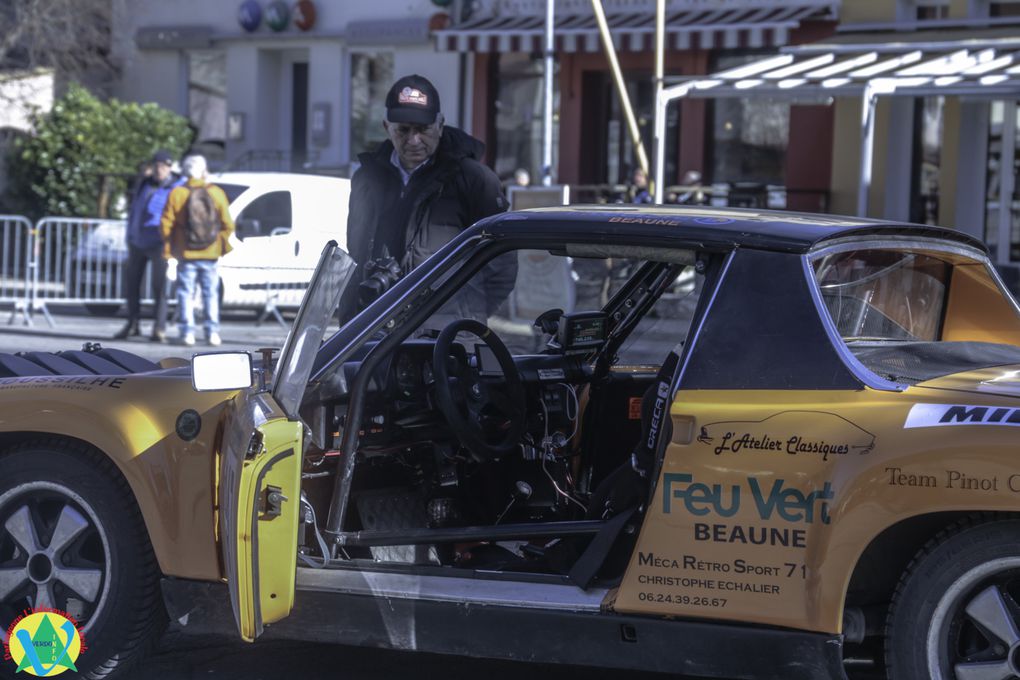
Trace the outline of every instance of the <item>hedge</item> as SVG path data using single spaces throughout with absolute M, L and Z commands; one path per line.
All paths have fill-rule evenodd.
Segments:
M 43 215 L 88 217 L 93 216 L 109 216 L 111 206 L 123 208 L 129 184 L 143 162 L 148 160 L 156 150 L 167 149 L 178 159 L 193 141 L 194 133 L 188 120 L 153 103 L 140 104 L 112 99 L 104 102 L 79 85 L 71 84 L 65 95 L 56 101 L 51 111 L 37 115 L 34 121 L 34 134 L 16 142 L 8 158 L 11 197 L 9 201 L 34 217 Z

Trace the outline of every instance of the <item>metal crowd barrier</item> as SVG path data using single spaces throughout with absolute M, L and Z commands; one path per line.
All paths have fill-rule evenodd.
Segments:
M 34 288 L 36 302 L 44 308 L 50 304 L 82 304 L 94 312 L 114 312 L 124 301 L 123 277 L 127 258 L 125 224 L 123 220 L 45 217 L 37 223 L 36 257 L 38 264 Z M 142 291 L 150 291 L 151 277 L 147 269 Z
M 31 270 L 29 266 L 33 229 L 32 224 L 26 217 L 14 215 L 0 215 L 0 302 L 13 305 L 11 323 L 19 312 L 29 314 L 25 307 L 29 302 L 31 287 Z
M 24 216 L 0 215 L 0 304 L 12 305 L 11 324 L 20 313 L 26 325 L 32 325 L 35 312 L 42 313 L 51 327 L 56 325 L 48 309 L 54 305 L 81 305 L 94 314 L 113 314 L 126 300 L 123 278 L 127 260 L 126 225 L 124 220 L 87 218 L 44 217 L 34 225 Z M 302 270 L 290 272 L 278 267 L 221 267 L 221 275 L 238 276 L 241 289 L 250 292 L 241 306 L 259 308 L 258 324 L 272 316 L 283 328 L 288 326 L 277 308 L 299 305 L 311 272 Z M 151 271 L 147 267 L 142 282 L 142 304 L 153 304 Z M 168 289 L 168 305 L 173 306 L 176 300 Z

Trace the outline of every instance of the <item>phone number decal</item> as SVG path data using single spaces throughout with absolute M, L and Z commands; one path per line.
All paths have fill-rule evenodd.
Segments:
M 678 593 L 677 594 L 665 593 L 638 592 L 638 600 L 647 602 L 679 604 L 689 606 L 695 606 L 715 608 L 724 608 L 727 603 L 727 598 L 696 596 Z

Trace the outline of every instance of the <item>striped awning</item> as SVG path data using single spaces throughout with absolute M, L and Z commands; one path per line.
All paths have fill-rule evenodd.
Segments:
M 874 95 L 926 96 L 931 95 L 1000 96 L 1004 94 L 1020 95 L 1020 38 L 989 40 L 969 40 L 934 42 L 899 42 L 864 44 L 816 44 L 787 47 L 779 54 L 717 73 L 678 79 L 679 83 L 667 89 L 666 98 L 673 98 L 674 93 L 690 97 L 804 97 L 860 96 L 868 87 Z
M 730 9 L 673 11 L 666 14 L 667 49 L 756 48 L 778 47 L 788 43 L 790 31 L 809 19 L 835 20 L 835 8 L 815 5 L 794 7 L 766 7 Z M 544 16 L 500 16 L 473 20 L 451 28 L 434 31 L 437 51 L 479 52 L 535 52 L 543 50 L 544 32 Z M 650 51 L 654 49 L 655 14 L 646 12 L 608 14 L 607 19 L 616 49 L 620 51 Z M 556 16 L 554 33 L 556 52 L 595 52 L 600 50 L 599 33 L 593 14 Z

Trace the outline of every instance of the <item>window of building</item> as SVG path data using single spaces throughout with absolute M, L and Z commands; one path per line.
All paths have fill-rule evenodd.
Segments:
M 949 19 L 950 0 L 897 0 L 897 19 L 901 21 L 919 21 Z
M 715 99 L 711 104 L 712 136 L 710 141 L 711 167 L 711 183 L 749 183 L 782 185 L 784 181 L 786 154 L 789 141 L 790 104 L 784 101 L 755 98 L 726 98 Z M 712 72 L 730 69 L 760 58 L 758 54 L 719 56 Z
M 590 187 L 591 194 L 582 188 L 571 195 L 578 202 L 631 201 L 630 197 L 619 192 L 621 186 L 630 184 L 635 170 L 639 167 L 638 155 L 621 103 L 618 91 L 610 72 L 603 70 L 585 70 L 582 75 L 581 98 L 581 117 L 580 184 L 611 186 Z M 631 103 L 643 146 L 650 162 L 654 159 L 654 120 L 655 110 L 653 74 L 651 70 L 628 70 L 623 73 L 626 90 Z M 665 147 L 674 150 L 678 148 L 678 123 L 681 106 L 671 106 L 667 110 Z M 678 181 L 677 153 L 667 152 L 664 175 L 668 186 Z
M 634 171 L 638 168 L 638 157 L 635 145 L 627 125 L 626 118 L 616 87 L 610 75 L 606 73 L 605 86 L 609 88 L 609 115 L 606 131 L 606 177 L 609 183 L 631 184 Z M 643 146 L 651 163 L 653 159 L 655 146 L 654 133 L 655 101 L 654 77 L 652 71 L 625 72 L 624 78 L 629 100 L 632 104 Z M 680 106 L 672 106 L 667 109 L 665 148 L 677 149 L 677 128 Z M 667 186 L 677 177 L 676 158 L 675 153 L 667 153 L 664 174 Z
M 495 116 L 495 146 L 494 169 L 498 176 L 506 182 L 510 182 L 516 170 L 522 168 L 529 173 L 532 185 L 540 183 L 542 177 L 544 97 L 544 59 L 524 53 L 509 53 L 498 56 L 498 76 L 494 106 Z M 557 167 L 559 139 L 559 96 L 557 64 L 554 76 L 552 144 L 553 155 L 552 168 Z
M 394 80 L 394 61 L 392 52 L 381 52 L 377 53 L 355 53 L 351 55 L 350 106 L 350 156 L 352 161 L 356 159 L 358 154 L 375 149 L 378 144 L 387 138 L 381 122 L 385 119 L 385 98 L 389 88 Z
M 946 19 L 949 15 L 949 9 L 948 5 L 921 5 L 916 8 L 917 20 L 929 20 Z
M 224 147 L 226 136 L 227 109 L 226 84 L 226 55 L 224 51 L 192 51 L 187 53 L 188 67 L 188 117 L 196 129 L 195 147 L 207 157 L 211 167 L 215 168 L 225 160 Z
M 991 1 L 989 8 L 989 14 L 993 17 L 1020 17 L 1020 1 L 1014 0 Z
M 943 114 L 945 97 L 939 96 L 918 98 L 915 103 L 915 132 L 910 213 L 911 222 L 927 224 L 938 224 L 940 177 L 941 169 L 941 150 L 943 131 Z

